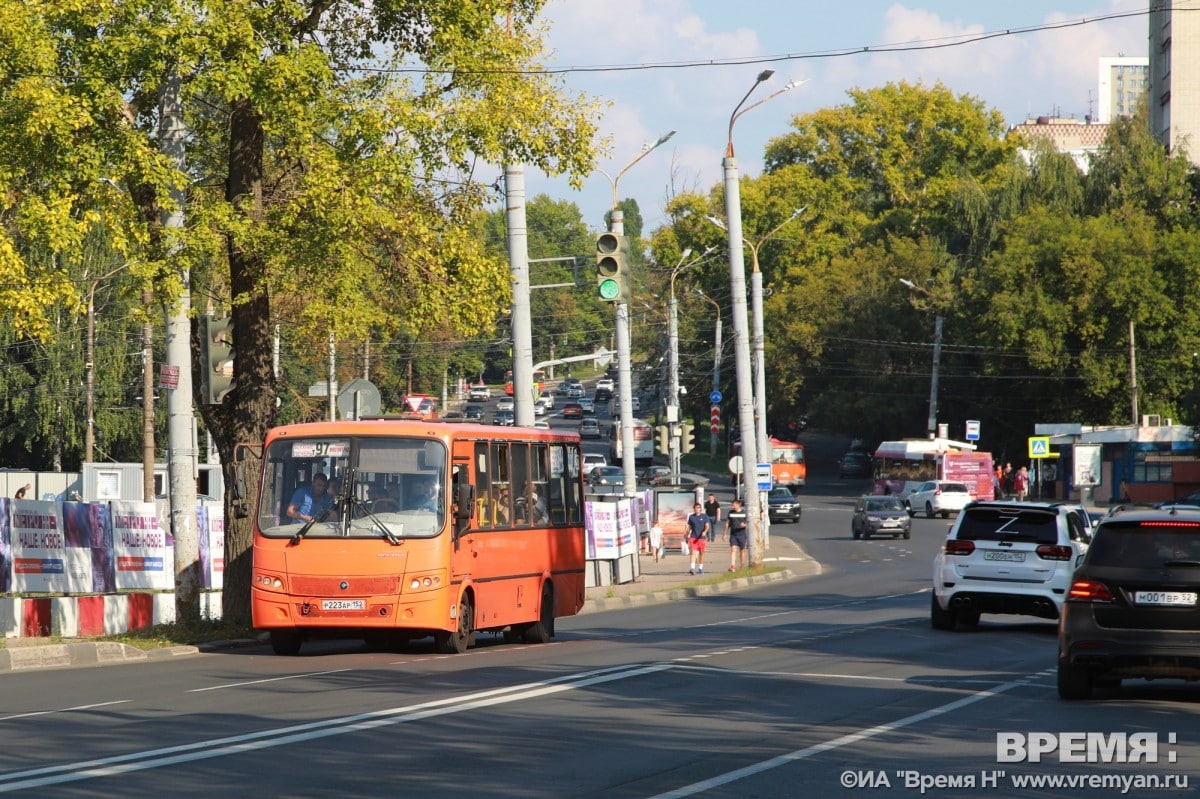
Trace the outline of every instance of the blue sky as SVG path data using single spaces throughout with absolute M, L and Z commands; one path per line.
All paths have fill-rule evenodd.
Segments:
M 610 102 L 600 128 L 609 145 L 597 164 L 612 175 L 636 156 L 644 145 L 673 129 L 675 136 L 625 173 L 619 182 L 619 196 L 637 199 L 650 230 L 664 223 L 663 208 L 669 196 L 684 191 L 707 191 L 719 181 L 729 115 L 764 67 L 777 72 L 752 95 L 747 105 L 796 80 L 806 82 L 739 117 L 733 134 L 741 174 L 758 175 L 766 142 L 786 131 L 792 116 L 847 103 L 847 89 L 880 87 L 890 81 L 941 82 L 958 94 L 971 94 L 1002 113 L 1009 125 L 1044 114 L 1081 118 L 1095 109 L 1098 57 L 1146 55 L 1148 0 L 924 0 L 895 1 L 731 0 L 550 0 L 544 12 L 553 67 L 627 66 L 738 60 L 737 64 L 566 73 L 564 86 Z M 601 229 L 613 187 L 601 173 L 588 178 L 581 192 L 530 168 L 526 172 L 527 196 L 543 193 L 578 204 L 589 227 Z M 806 57 L 837 50 L 854 50 L 906 43 L 948 43 L 964 37 L 1124 13 L 1132 16 L 1036 32 L 997 36 L 975 43 L 897 53 L 859 53 L 837 57 Z

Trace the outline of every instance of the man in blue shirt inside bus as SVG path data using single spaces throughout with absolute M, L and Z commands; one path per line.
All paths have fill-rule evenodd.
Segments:
M 322 473 L 315 473 L 309 486 L 302 486 L 295 491 L 287 508 L 287 516 L 295 523 L 307 523 L 319 518 L 325 510 L 331 506 L 333 499 L 327 491 L 328 485 L 328 478 Z

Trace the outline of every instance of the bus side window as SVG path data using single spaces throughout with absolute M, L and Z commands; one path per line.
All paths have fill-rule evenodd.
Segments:
M 492 499 L 490 495 L 488 445 L 482 442 L 475 444 L 475 454 L 473 467 L 476 490 L 476 526 L 483 528 L 492 527 L 494 515 L 492 508 Z

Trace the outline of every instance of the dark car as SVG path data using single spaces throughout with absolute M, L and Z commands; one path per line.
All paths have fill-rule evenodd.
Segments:
M 568 402 L 563 407 L 561 414 L 564 419 L 574 418 L 577 419 L 582 419 L 583 415 L 583 407 L 577 402 Z
M 801 506 L 799 500 L 792 494 L 791 490 L 785 487 L 778 487 L 771 490 L 768 494 L 768 512 L 770 521 L 775 521 L 796 523 L 801 519 Z
M 480 404 L 470 403 L 465 406 L 463 412 L 466 419 L 473 420 L 482 420 L 484 417 L 484 406 Z
M 861 451 L 851 451 L 844 454 L 839 461 L 839 478 L 860 478 L 872 476 L 872 462 L 870 456 Z
M 597 388 L 594 393 L 594 402 L 598 404 L 604 402 L 608 402 L 613 396 L 611 389 L 605 388 Z
M 497 410 L 493 418 L 493 425 L 510 426 L 515 426 L 515 416 L 513 411 L 509 410 Z
M 648 485 L 652 486 L 659 485 L 670 484 L 672 475 L 670 467 L 658 465 L 645 468 L 638 476 L 638 482 L 644 485 Z
M 1069 700 L 1089 699 L 1097 686 L 1118 687 L 1122 679 L 1177 678 L 1191 680 L 1200 679 L 1200 510 L 1132 510 L 1118 513 L 1102 521 L 1087 552 L 1073 576 L 1062 607 L 1059 628 L 1057 686 L 1060 697 Z
M 588 473 L 587 480 L 588 484 L 593 487 L 615 487 L 624 485 L 624 468 L 620 466 L 607 465 L 609 466 L 597 466 Z
M 891 535 L 895 538 L 911 538 L 912 521 L 906 505 L 898 496 L 863 496 L 857 500 L 852 517 L 852 538 L 857 539 L 867 539 L 875 535 Z

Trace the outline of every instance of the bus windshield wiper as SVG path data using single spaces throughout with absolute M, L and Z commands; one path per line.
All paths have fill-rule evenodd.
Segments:
M 306 536 L 313 526 L 319 522 L 324 522 L 335 508 L 332 504 L 324 509 L 319 516 L 315 516 L 301 527 L 290 539 L 290 544 L 294 546 L 299 544 L 301 540 Z
M 388 542 L 394 546 L 400 546 L 403 542 L 397 536 L 392 533 L 388 526 L 377 517 L 375 515 L 366 503 L 356 497 L 350 497 L 348 501 L 352 507 L 354 512 L 359 512 L 371 521 L 374 527 Z

